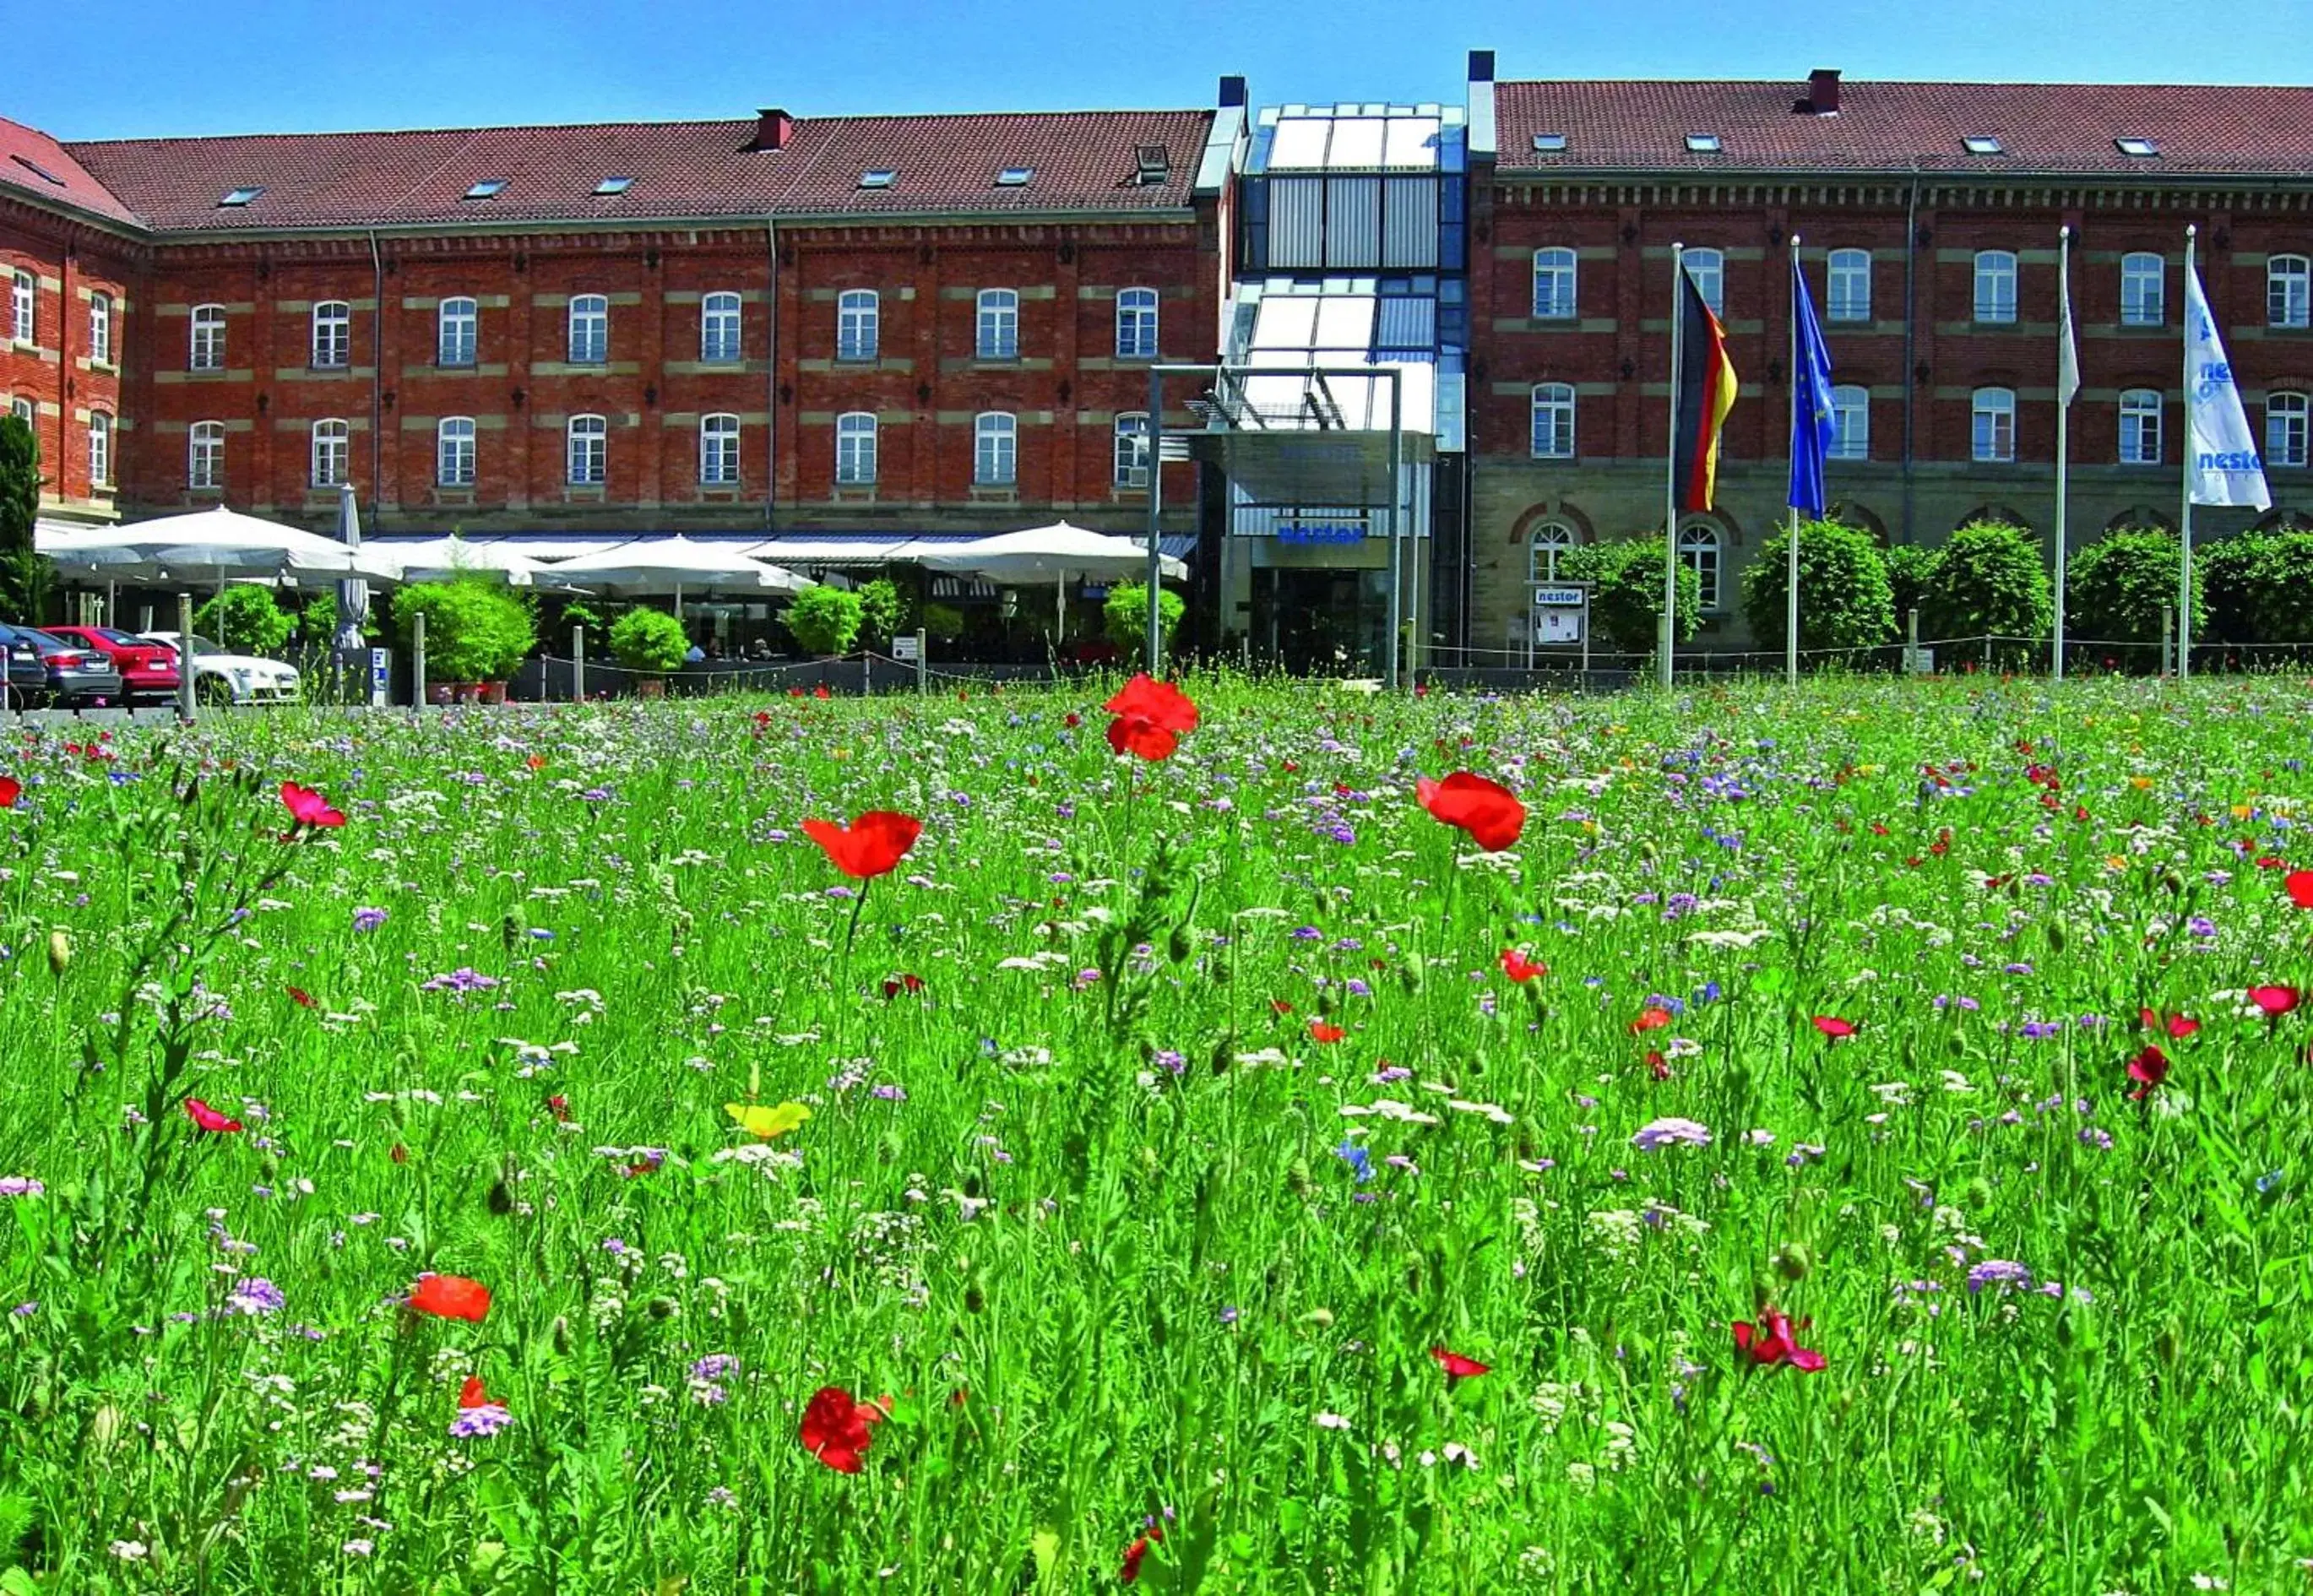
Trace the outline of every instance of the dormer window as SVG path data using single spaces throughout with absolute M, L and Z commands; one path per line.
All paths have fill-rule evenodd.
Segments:
M 2000 155 L 2005 153 L 2001 140 L 1996 136 L 1984 135 L 1965 136 L 1963 142 L 1965 149 L 1972 155 L 1985 156 Z
M 1684 143 L 1687 152 L 1696 153 L 1722 153 L 1722 141 L 1719 135 L 1705 133 L 1691 133 L 1685 136 Z
M 1532 139 L 1533 147 L 1538 153 L 1563 153 L 1568 147 L 1568 136 L 1562 133 L 1536 133 Z
M 857 187 L 863 189 L 886 189 L 893 187 L 896 180 L 896 171 L 893 169 L 870 169 L 861 172 Z
M 506 186 L 506 180 L 486 180 L 473 182 L 462 194 L 462 199 L 470 201 L 494 198 Z
M 634 180 L 629 177 L 615 176 L 602 178 L 593 189 L 594 195 L 600 197 L 612 197 L 623 194 L 630 188 Z
M 230 189 L 218 202 L 220 207 L 242 207 L 249 205 L 265 191 L 265 185 L 249 185 Z
M 2133 159 L 2150 159 L 2158 157 L 2160 152 L 2156 143 L 2150 139 L 2139 136 L 2122 136 L 2115 139 L 2115 147 L 2124 155 Z
M 998 187 L 1025 187 L 1031 180 L 1033 174 L 1033 168 L 1023 166 L 1004 168 L 997 176 L 995 181 Z
M 65 180 L 22 153 L 15 153 L 11 156 L 12 161 L 32 173 L 38 178 L 52 186 L 61 188 L 66 187 Z

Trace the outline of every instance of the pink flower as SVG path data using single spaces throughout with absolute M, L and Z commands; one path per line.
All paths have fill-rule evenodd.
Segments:
M 317 790 L 302 786 L 293 782 L 285 782 L 280 788 L 280 795 L 297 827 L 330 828 L 343 827 L 347 818 L 341 811 L 330 806 Z

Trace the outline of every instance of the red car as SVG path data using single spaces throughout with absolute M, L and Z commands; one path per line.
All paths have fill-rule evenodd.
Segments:
M 176 695 L 180 681 L 173 651 L 117 629 L 100 627 L 64 626 L 43 628 L 53 635 L 106 655 L 123 678 L 123 692 L 130 697 L 152 695 Z

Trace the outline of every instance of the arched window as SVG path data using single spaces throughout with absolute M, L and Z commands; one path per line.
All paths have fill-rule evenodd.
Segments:
M 983 413 L 975 418 L 974 484 L 983 486 L 1011 486 L 1016 483 L 1017 451 L 1016 419 L 1009 413 Z
M 1570 248 L 1553 247 L 1538 250 L 1534 258 L 1533 316 L 1535 320 L 1553 320 L 1576 319 L 1578 312 L 1578 270 L 1576 251 Z
M 2123 257 L 2121 281 L 2121 323 L 2132 327 L 2159 327 L 2165 320 L 2165 261 L 2160 254 L 2150 252 L 2131 252 Z
M 2122 391 L 2119 407 L 2119 459 L 2124 464 L 2159 465 L 2162 459 L 2162 395 L 2156 390 L 2133 389 Z
M 112 417 L 101 411 L 94 411 L 90 415 L 87 433 L 90 483 L 92 487 L 102 487 L 110 485 L 112 466 Z
M 442 419 L 437 425 L 436 484 L 454 487 L 471 487 L 476 479 L 476 426 L 472 417 L 453 417 Z
M 1113 485 L 1119 488 L 1145 489 L 1148 485 L 1149 415 L 1145 412 L 1127 412 L 1115 417 L 1113 438 Z
M 1721 250 L 1711 248 L 1690 248 L 1682 253 L 1684 267 L 1701 296 L 1715 315 L 1724 316 L 1724 257 Z
M 2268 324 L 2275 328 L 2304 329 L 2313 324 L 2313 262 L 2303 255 L 2283 254 L 2268 258 Z
M 2313 406 L 2302 392 L 2273 392 L 2266 399 L 2265 462 L 2269 467 L 2304 468 L 2309 461 L 2309 417 L 2313 416 Z
M 1019 297 L 1016 292 L 1009 289 L 986 289 L 977 295 L 975 356 L 981 360 L 1009 360 L 1018 357 Z
M 1557 581 L 1561 557 L 1569 553 L 1577 546 L 1577 536 L 1572 529 L 1561 522 L 1544 522 L 1535 530 L 1529 543 L 1529 582 L 1544 583 Z
M 205 304 L 195 307 L 191 312 L 189 330 L 189 368 L 194 371 L 215 371 L 224 369 L 225 354 L 226 312 L 222 304 Z
M 109 294 L 98 292 L 92 294 L 90 302 L 90 355 L 92 362 L 113 364 L 112 317 L 113 301 Z
M 608 331 L 608 299 L 601 294 L 582 294 L 570 299 L 567 316 L 568 361 L 573 364 L 604 364 L 607 360 Z
M 1986 250 L 1976 253 L 1974 262 L 1974 320 L 1979 323 L 2013 323 L 2017 318 L 2017 256 L 2010 250 Z
M 567 481 L 573 485 L 603 485 L 606 476 L 607 423 L 601 415 L 580 415 L 570 417 L 567 425 Z
M 12 285 L 13 338 L 21 345 L 36 343 L 37 321 L 37 280 L 31 273 L 20 270 L 13 274 Z
M 726 413 L 703 416 L 699 425 L 699 481 L 703 485 L 735 486 L 740 480 L 740 419 L 737 415 Z
M 1834 429 L 1829 457 L 1839 460 L 1858 460 L 1869 459 L 1869 390 L 1860 385 L 1836 385 L 1832 390 L 1831 403 Z
M 346 420 L 332 418 L 315 421 L 311 429 L 311 477 L 312 487 L 322 487 L 340 486 L 347 482 L 349 451 L 349 427 Z
M 840 486 L 870 486 L 877 481 L 878 418 L 869 412 L 850 412 L 838 417 L 836 425 L 836 481 Z
M 1158 353 L 1159 295 L 1154 288 L 1134 287 L 1121 290 L 1118 294 L 1116 314 L 1116 355 L 1123 359 L 1156 359 Z
M 1842 249 L 1831 251 L 1827 259 L 1825 317 L 1831 322 L 1856 323 L 1868 322 L 1871 320 L 1871 258 L 1868 250 Z
M 1575 390 L 1570 384 L 1542 383 L 1532 389 L 1531 454 L 1535 459 L 1572 459 L 1575 455 Z
M 1678 542 L 1679 558 L 1696 573 L 1701 596 L 1701 608 L 1707 612 L 1721 609 L 1721 548 L 1719 531 L 1711 526 L 1697 524 L 1682 529 Z
M 1972 458 L 1978 462 L 2012 462 L 2015 458 L 2015 397 L 2012 389 L 1990 387 L 1974 390 L 1972 402 Z
M 844 361 L 873 361 L 879 355 L 880 307 L 878 293 L 872 290 L 844 291 L 838 299 L 837 359 Z
M 702 301 L 699 360 L 705 364 L 734 364 L 742 361 L 742 303 L 740 294 L 734 292 L 708 293 Z
M 440 302 L 437 313 L 437 364 L 444 367 L 464 367 L 475 364 L 478 357 L 478 302 L 471 297 L 450 297 Z
M 222 421 L 206 421 L 194 424 L 189 432 L 187 469 L 187 487 L 198 490 L 218 490 L 224 487 L 224 429 Z
M 328 301 L 316 303 L 312 310 L 312 366 L 318 369 L 340 369 L 350 364 L 350 309 L 346 302 Z

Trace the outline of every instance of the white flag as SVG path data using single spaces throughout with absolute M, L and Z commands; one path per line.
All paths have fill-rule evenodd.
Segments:
M 2069 290 L 2068 251 L 2066 251 L 2066 267 L 2060 275 L 2060 339 L 2058 398 L 2060 405 L 2068 408 L 2080 389 L 2080 380 Z
M 2250 506 L 2261 511 L 2269 509 L 2273 502 L 2260 459 L 2227 355 L 2220 339 L 2195 268 L 2188 267 L 2185 275 L 2185 361 L 2186 469 L 2190 502 L 2194 504 Z

